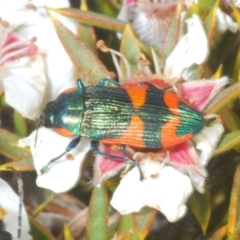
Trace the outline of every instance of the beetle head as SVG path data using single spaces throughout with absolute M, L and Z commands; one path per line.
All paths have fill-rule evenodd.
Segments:
M 40 118 L 39 119 L 39 127 L 42 126 L 46 127 L 47 128 L 53 128 L 53 121 L 54 117 L 53 119 L 54 113 L 53 115 L 54 107 L 54 101 L 50 101 L 52 102 L 47 103 L 41 114 Z

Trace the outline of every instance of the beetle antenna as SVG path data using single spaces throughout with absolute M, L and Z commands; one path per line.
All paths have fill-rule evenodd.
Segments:
M 34 144 L 34 148 L 36 148 L 37 138 L 38 134 L 38 130 L 41 125 L 41 123 L 39 123 L 38 128 L 37 126 L 36 132 Z
M 64 152 L 62 153 L 58 156 L 50 160 L 47 164 L 43 166 L 40 170 L 41 175 L 42 175 L 48 171 L 52 166 L 55 162 L 67 153 L 71 151 L 71 150 L 77 146 L 81 139 L 81 136 L 74 138 L 67 146 Z

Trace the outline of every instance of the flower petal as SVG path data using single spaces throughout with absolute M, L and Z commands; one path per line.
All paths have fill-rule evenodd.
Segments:
M 19 112 L 25 117 L 34 120 L 40 115 L 40 111 L 42 107 L 45 92 L 47 83 L 44 73 L 43 60 L 40 55 L 37 57 L 32 58 L 28 57 L 22 58 L 17 62 L 9 62 L 5 67 L 9 68 L 9 75 L 2 79 L 3 83 L 3 87 L 5 91 L 6 101 L 7 103 Z
M 57 193 L 67 191 L 75 186 L 80 176 L 80 170 L 84 159 L 86 154 L 90 148 L 90 143 L 88 139 L 82 138 L 79 144 L 74 149 L 57 160 L 51 168 L 47 170 L 44 174 L 40 175 L 40 170 L 52 159 L 58 156 L 63 153 L 70 142 L 74 138 L 63 137 L 59 135 L 54 131 L 49 129 L 41 128 L 38 132 L 37 145 L 35 149 L 34 145 L 36 132 L 35 130 L 28 138 L 22 139 L 18 142 L 20 146 L 29 146 L 30 144 L 32 155 L 33 155 L 35 167 L 38 174 L 37 182 L 37 186 L 49 189 Z
M 215 149 L 221 138 L 224 131 L 223 125 L 220 123 L 216 121 L 213 122 L 209 124 L 211 125 L 204 127 L 204 128 L 201 132 L 193 137 L 193 141 L 194 141 L 196 145 L 196 149 L 200 150 L 201 151 L 200 156 L 200 162 L 202 166 L 206 166 L 208 162 L 211 158 L 213 155 Z
M 93 185 L 97 185 L 101 184 L 102 181 L 114 176 L 115 175 L 124 167 L 126 166 L 126 162 L 122 160 L 118 160 L 112 159 L 109 158 L 98 154 L 95 161 L 94 166 L 94 174 Z M 104 153 L 107 154 L 120 157 L 124 157 L 125 155 L 120 151 L 116 149 L 114 149 L 114 146 L 104 144 L 100 144 L 99 146 L 99 150 Z
M 19 214 L 19 197 L 13 190 L 4 180 L 0 178 L 0 206 L 6 211 L 6 215 L 4 215 L 3 221 L 5 225 L 5 230 L 12 234 L 13 239 L 17 239 L 18 228 L 19 226 L 18 220 Z M 24 208 L 22 208 L 21 219 L 21 236 L 20 240 L 28 240 L 32 239 L 28 232 L 30 231 L 30 227 L 27 214 Z
M 209 53 L 208 40 L 200 19 L 195 13 L 192 17 L 186 20 L 188 26 L 188 30 L 187 34 L 182 37 L 166 61 L 166 65 L 164 70 L 164 74 L 165 78 L 169 81 L 175 78 L 179 78 L 182 72 L 185 68 L 190 67 L 193 63 L 199 64 L 203 63 L 206 59 Z
M 223 77 L 217 80 L 196 80 L 184 82 L 182 85 L 182 93 L 185 98 L 190 102 L 192 107 L 200 112 L 204 110 L 204 109 L 207 105 L 222 89 L 225 85 L 229 83 L 229 79 L 227 77 Z
M 149 206 L 157 209 L 163 213 L 169 221 L 173 222 L 183 217 L 187 210 L 185 203 L 193 191 L 193 189 L 189 178 L 171 167 L 166 167 L 155 161 L 147 161 L 141 162 L 141 167 L 144 176 L 144 180 L 140 180 L 139 168 L 135 167 L 124 176 L 115 192 L 110 204 L 122 214 L 126 214 L 138 211 L 144 206 Z
M 56 33 L 55 29 L 51 20 L 46 12 L 45 7 L 46 6 L 57 8 L 62 8 L 69 7 L 69 2 L 65 0 L 57 1 L 52 0 L 50 1 L 45 1 L 35 0 L 32 2 L 35 6 L 37 11 L 31 11 L 30 15 L 24 25 L 24 28 L 20 28 L 17 33 L 28 39 L 35 37 L 37 38 L 36 44 L 41 50 L 44 54 L 46 63 L 46 73 L 48 81 L 48 90 L 46 93 L 45 99 L 46 99 L 45 103 L 53 100 L 57 97 L 59 93 L 68 88 L 73 87 L 76 85 L 74 73 L 74 69 L 73 64 L 61 43 Z M 77 25 L 75 21 L 69 18 L 64 17 L 58 14 L 57 15 L 51 12 L 54 16 L 58 18 L 63 24 L 73 32 L 77 32 Z
M 222 34 L 228 30 L 229 30 L 234 33 L 236 33 L 238 30 L 238 24 L 232 20 L 232 18 L 221 10 L 219 7 L 217 10 L 217 21 L 218 19 L 217 30 L 218 34 Z

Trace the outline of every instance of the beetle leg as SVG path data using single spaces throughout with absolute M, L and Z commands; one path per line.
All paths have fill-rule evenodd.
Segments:
M 139 164 L 139 162 L 137 162 L 129 156 L 127 152 L 126 151 L 126 145 L 120 145 L 120 148 L 121 150 L 127 158 L 135 162 L 139 170 L 140 174 L 140 180 L 141 182 L 144 178 L 143 173 Z
M 124 161 L 128 164 L 133 165 L 134 163 L 134 166 L 136 162 L 130 158 L 126 157 L 128 156 L 124 157 L 121 157 L 109 154 L 104 153 L 99 150 L 98 145 L 99 147 L 99 142 L 95 140 L 92 140 L 91 143 L 91 148 L 95 153 L 100 155 L 111 159 L 111 158 L 117 160 Z
M 134 165 L 137 165 L 138 168 L 140 173 L 140 180 L 142 181 L 144 179 L 142 171 L 138 162 L 136 163 L 136 161 L 129 156 L 126 151 L 126 146 L 124 145 L 120 145 L 120 148 L 122 152 L 123 152 L 126 157 L 121 157 L 109 154 L 104 153 L 98 150 L 99 142 L 94 140 L 91 141 L 91 142 L 91 148 L 95 153 L 105 157 L 114 159 L 119 160 L 125 161 L 128 164 L 132 165 L 134 162 Z
M 109 154 L 104 153 L 100 151 L 98 147 L 99 147 L 99 142 L 95 140 L 92 140 L 91 143 L 91 147 L 92 151 L 93 151 L 97 154 L 102 155 L 100 156 L 104 156 L 108 158 L 112 158 L 118 160 L 124 161 L 127 160 L 123 157 L 121 157 Z
M 54 163 L 55 162 L 65 154 L 70 151 L 77 146 L 81 139 L 81 136 L 80 136 L 76 138 L 71 141 L 67 146 L 67 147 L 63 153 L 56 157 L 52 159 L 44 166 L 40 169 L 40 171 L 41 175 L 45 173 L 51 168 Z
M 79 89 L 84 89 L 85 87 L 83 84 L 81 79 L 78 79 L 77 81 L 77 85 Z
M 111 83 L 117 86 L 121 86 L 119 83 L 112 79 L 101 79 L 98 84 L 98 86 L 102 86 L 105 87 L 107 82 Z

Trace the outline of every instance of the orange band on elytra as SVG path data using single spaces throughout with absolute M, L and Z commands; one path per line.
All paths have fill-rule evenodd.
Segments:
M 181 121 L 180 119 L 175 119 L 177 118 L 170 120 L 162 127 L 161 132 L 161 143 L 163 148 L 173 146 L 188 140 L 194 135 L 191 133 L 190 133 L 180 137 L 176 135 L 178 126 L 180 125 Z
M 174 93 L 169 92 L 165 92 L 163 96 L 164 100 L 164 102 L 167 106 L 168 108 L 173 114 L 178 115 L 180 114 L 180 110 L 178 105 L 180 100 L 179 99 Z
M 102 143 L 111 144 L 121 144 L 138 147 L 145 147 L 145 145 L 143 141 L 144 126 L 144 122 L 143 121 L 139 116 L 135 115 L 133 115 L 131 119 L 130 125 L 128 127 L 123 133 L 122 135 L 117 138 L 108 138 L 100 140 Z
M 146 90 L 148 89 L 148 85 L 147 84 L 143 84 L 143 85 L 138 86 L 134 86 L 128 85 L 130 86 L 125 86 L 124 88 L 127 92 L 130 98 L 134 108 L 138 108 L 144 105 L 146 100 Z

